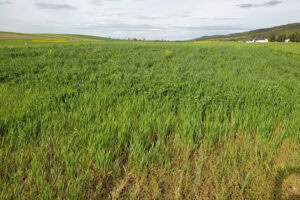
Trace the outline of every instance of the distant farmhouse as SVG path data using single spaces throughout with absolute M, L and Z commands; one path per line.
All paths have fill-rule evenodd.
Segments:
M 263 40 L 254 40 L 246 41 L 246 43 L 267 43 L 270 41 L 267 39 Z M 282 40 L 286 43 L 289 43 L 293 41 L 289 38 Z
M 246 43 L 254 43 L 256 41 L 254 40 L 250 41 L 246 41 Z
M 267 43 L 270 41 L 267 39 L 263 39 L 265 40 L 256 40 L 246 41 L 246 43 Z
M 267 39 L 263 40 L 257 40 L 254 42 L 261 43 L 268 43 L 270 41 Z

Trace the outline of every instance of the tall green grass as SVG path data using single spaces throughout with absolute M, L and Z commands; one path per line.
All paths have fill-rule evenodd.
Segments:
M 262 45 L 238 45 L 234 43 L 197 44 L 181 43 L 148 43 L 116 42 L 111 44 L 51 45 L 36 47 L 0 48 L 0 173 L 0 199 L 119 199 L 191 199 L 195 198 L 224 199 L 265 199 L 282 198 L 275 195 L 277 172 L 290 168 L 296 169 L 300 168 L 300 128 L 299 124 L 300 64 L 300 55 L 273 50 Z M 282 194 L 295 195 L 295 191 L 282 191 Z M 300 183 L 296 174 L 296 185 Z

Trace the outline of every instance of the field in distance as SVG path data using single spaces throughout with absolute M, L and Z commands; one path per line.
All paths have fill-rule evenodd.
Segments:
M 26 34 L 22 33 L 4 32 L 0 32 L 0 48 L 3 47 L 29 46 L 42 46 L 52 44 L 68 44 L 73 43 L 71 44 L 86 43 L 91 42 L 95 43 L 98 42 L 119 41 L 116 39 L 112 39 L 103 37 L 95 36 L 84 35 L 68 34 Z
M 300 47 L 300 43 L 282 44 L 249 44 L 234 42 L 199 42 L 165 43 L 120 41 L 102 38 L 98 41 L 87 36 L 61 35 L 56 38 L 52 35 L 17 36 L 13 39 L 2 35 L 0 45 L 0 199 L 296 199 L 300 197 Z M 62 40 L 69 42 L 52 42 Z

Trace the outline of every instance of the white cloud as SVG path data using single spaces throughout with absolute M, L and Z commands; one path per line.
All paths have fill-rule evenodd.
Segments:
M 52 0 L 51 2 L 44 0 L 28 0 L 24 1 L 14 0 L 0 0 L 0 26 L 2 31 L 28 32 L 73 33 L 98 35 L 124 38 L 131 37 L 153 39 L 163 39 L 178 40 L 189 39 L 205 35 L 218 34 L 224 34 L 277 25 L 297 22 L 300 18 L 300 13 L 298 10 L 300 6 L 300 0 L 271 1 L 265 0 L 205 0 L 201 1 L 197 0 L 189 0 L 185 1 L 179 0 L 153 0 L 149 1 L 145 0 Z
M 236 5 L 240 8 L 254 8 L 269 7 L 275 6 L 284 2 L 280 1 L 272 0 L 273 1 L 269 1 L 261 3 L 247 3 Z
M 57 10 L 74 10 L 77 8 L 71 5 L 65 4 L 60 4 L 46 3 L 42 3 L 38 2 L 34 4 L 36 5 L 36 7 L 40 9 L 44 9 Z
M 9 5 L 13 3 L 10 1 L 0 1 L 0 5 Z

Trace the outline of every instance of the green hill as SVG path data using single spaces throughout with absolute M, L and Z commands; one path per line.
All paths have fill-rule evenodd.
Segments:
M 274 36 L 283 35 L 289 35 L 297 32 L 300 33 L 300 23 L 294 23 L 292 24 L 291 24 L 279 26 L 269 28 L 261 29 L 239 33 L 230 34 L 226 35 L 221 35 L 205 36 L 198 38 L 197 38 L 192 41 L 216 40 L 227 41 L 236 41 L 240 40 L 244 41 L 246 40 L 261 39 L 270 38 L 273 34 Z
M 111 40 L 113 39 L 103 37 L 95 36 L 84 35 L 72 34 L 27 34 L 23 33 L 5 32 L 0 32 L 0 39 L 25 40 L 57 40 L 76 41 L 84 41 L 99 40 L 103 41 L 107 40 Z

